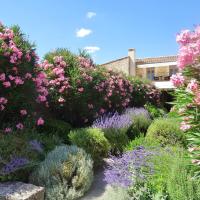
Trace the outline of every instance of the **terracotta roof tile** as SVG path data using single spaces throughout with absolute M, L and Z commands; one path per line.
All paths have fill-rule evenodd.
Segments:
M 177 56 L 160 56 L 162 57 L 158 57 L 146 58 L 136 59 L 136 63 L 139 64 L 150 64 L 157 63 L 172 62 L 176 62 L 177 60 Z

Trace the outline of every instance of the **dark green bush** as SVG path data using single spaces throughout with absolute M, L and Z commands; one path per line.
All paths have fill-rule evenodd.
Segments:
M 125 147 L 124 150 L 126 151 L 130 151 L 134 149 L 139 146 L 143 146 L 148 149 L 148 148 L 155 147 L 159 147 L 160 145 L 160 144 L 157 140 L 153 139 L 149 139 L 143 136 L 143 134 L 141 134 L 141 136 L 136 138 L 128 143 Z
M 57 135 L 61 138 L 62 138 L 65 143 L 69 143 L 69 140 L 68 135 L 70 131 L 72 128 L 70 124 L 61 120 L 53 119 L 46 119 L 44 125 L 40 127 L 38 127 L 39 131 L 43 132 L 44 133 L 52 135 L 53 133 L 53 135 Z
M 152 119 L 163 117 L 165 116 L 167 112 L 162 108 L 158 108 L 160 107 L 154 105 L 150 103 L 146 103 L 144 106 L 146 110 L 147 108 L 148 113 L 149 112 Z
M 107 128 L 103 129 L 104 134 L 107 139 L 109 142 L 111 146 L 111 153 L 115 155 L 119 154 L 117 153 L 122 153 L 124 146 L 128 143 L 129 139 L 128 141 L 128 136 L 126 134 L 127 128 Z
M 179 123 L 176 119 L 170 118 L 160 118 L 162 119 L 157 119 L 154 121 L 152 123 L 148 129 L 147 134 L 147 138 L 153 139 L 157 139 L 162 145 L 174 145 L 178 144 L 181 145 L 185 145 L 186 143 L 186 139 L 183 132 L 181 131 L 179 127 Z
M 70 132 L 69 137 L 72 143 L 84 149 L 87 153 L 91 154 L 92 157 L 94 161 L 95 165 L 99 165 L 101 162 L 103 158 L 107 157 L 108 154 L 110 150 L 110 145 L 104 134 L 101 130 L 102 129 L 94 128 L 81 128 L 83 129 L 78 129 Z
M 51 150 L 57 145 L 61 143 L 60 139 L 58 137 L 54 136 L 49 136 L 45 134 L 39 133 L 38 133 L 34 130 L 26 129 L 18 133 L 14 132 L 10 134 L 5 135 L 0 133 L 0 181 L 27 181 L 27 178 L 30 173 L 33 169 L 40 161 L 44 159 L 45 153 L 46 153 Z M 13 168 L 12 172 L 8 173 L 3 173 L 3 168 L 4 170 L 6 166 L 8 166 L 12 168 L 11 163 L 12 160 L 18 160 L 19 158 L 23 160 L 28 160 L 28 163 L 15 169 Z M 29 142 L 33 142 L 33 144 L 31 143 Z
M 30 182 L 36 185 L 45 186 L 45 200 L 74 200 L 79 198 L 90 188 L 93 178 L 93 162 L 90 156 L 82 149 L 78 148 L 75 146 L 57 146 L 54 150 L 48 153 L 45 159 L 31 175 L 30 178 Z
M 146 135 L 146 132 L 151 123 L 151 120 L 146 116 L 142 114 L 140 114 L 135 116 L 134 116 L 132 120 L 133 120 L 133 122 L 131 126 L 129 128 L 127 132 L 128 137 L 131 139 L 133 139 L 140 136 L 141 134 Z

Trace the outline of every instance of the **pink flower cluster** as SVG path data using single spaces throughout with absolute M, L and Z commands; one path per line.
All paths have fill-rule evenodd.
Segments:
M 184 85 L 185 78 L 184 77 L 181 73 L 176 73 L 178 74 L 173 74 L 170 78 L 170 80 L 173 84 L 175 87 L 179 87 Z
M 78 57 L 79 62 L 81 67 L 86 68 L 93 68 L 94 66 L 93 62 L 90 58 Z
M 177 63 L 180 69 L 184 69 L 187 66 L 193 64 L 195 64 L 198 59 L 200 55 L 200 26 L 197 26 L 194 31 L 186 30 L 182 31 L 181 33 L 177 35 L 176 41 L 180 44 L 179 54 Z
M 30 102 L 25 102 L 27 98 L 24 90 L 26 90 L 29 86 L 32 90 L 35 85 L 39 97 L 35 97 L 35 91 L 30 98 L 37 99 L 38 102 L 43 102 L 47 103 L 47 98 L 48 92 L 46 87 L 48 83 L 46 76 L 43 72 L 38 72 L 37 66 L 37 62 L 38 58 L 31 46 L 30 49 L 25 48 L 24 44 L 29 41 L 25 41 L 24 38 L 20 38 L 20 33 L 16 32 L 16 35 L 12 29 L 6 28 L 1 22 L 0 27 L 0 54 L 3 58 L 4 62 L 0 64 L 0 113 L 7 114 L 9 106 L 13 106 L 17 109 L 13 115 L 18 115 L 20 121 L 31 113 L 29 112 L 30 108 L 22 106 L 20 108 L 20 102 L 28 103 Z M 17 129 L 21 130 L 25 127 L 22 122 L 19 122 L 15 125 Z M 12 131 L 12 127 L 8 127 L 3 130 L 7 133 Z M 20 95 L 21 92 L 24 95 Z M 16 95 L 18 97 L 15 99 Z M 10 114 L 8 114 L 11 118 Z
M 49 88 L 51 88 L 51 90 L 58 90 L 58 91 L 60 94 L 61 97 L 63 93 L 67 92 L 67 91 L 70 87 L 69 80 L 65 75 L 65 69 L 67 66 L 66 62 L 64 61 L 62 56 L 56 56 L 52 59 L 54 60 L 53 64 L 51 64 L 46 60 L 41 63 L 41 68 L 45 71 L 47 75 L 49 80 L 48 85 L 49 83 Z M 62 102 L 59 100 L 60 98 L 59 96 L 58 101 L 58 102 Z

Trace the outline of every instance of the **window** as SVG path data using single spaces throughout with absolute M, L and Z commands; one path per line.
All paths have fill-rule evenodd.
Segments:
M 178 71 L 178 70 L 177 66 L 170 66 L 169 73 L 170 76 L 172 76 L 172 75 L 177 73 Z
M 154 80 L 154 68 L 147 68 L 147 79 L 152 80 Z

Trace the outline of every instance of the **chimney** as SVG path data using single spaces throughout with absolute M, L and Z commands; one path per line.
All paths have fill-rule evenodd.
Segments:
M 128 50 L 129 64 L 129 75 L 134 76 L 136 75 L 136 53 L 134 48 L 132 48 Z

